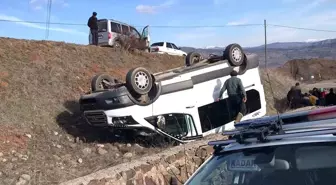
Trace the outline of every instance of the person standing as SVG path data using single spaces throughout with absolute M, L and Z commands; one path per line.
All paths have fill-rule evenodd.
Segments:
M 230 108 L 231 112 L 232 111 L 235 118 L 235 123 L 240 122 L 240 121 L 246 112 L 246 107 L 245 103 L 247 100 L 245 89 L 240 78 L 237 77 L 238 73 L 234 69 L 230 74 L 231 77 L 224 82 L 224 84 L 219 93 L 219 97 L 218 97 L 217 101 L 221 100 L 222 98 L 223 93 L 227 90 L 228 97 Z
M 301 105 L 302 99 L 303 97 L 300 85 L 301 84 L 297 82 L 291 89 L 292 107 L 294 109 L 296 109 L 300 107 Z
M 335 95 L 334 91 L 332 87 L 329 91 L 329 92 L 326 96 L 326 106 L 329 106 L 336 105 L 336 93 Z
M 95 12 L 93 12 L 92 16 L 88 19 L 88 23 L 87 24 L 90 29 L 90 32 L 92 36 L 91 38 L 92 40 L 92 44 L 97 46 L 98 44 L 98 26 L 97 13 Z

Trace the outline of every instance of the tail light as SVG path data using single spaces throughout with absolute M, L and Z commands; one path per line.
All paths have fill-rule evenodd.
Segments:
M 108 39 L 111 39 L 112 37 L 112 33 L 110 31 L 108 34 Z
M 159 48 L 157 47 L 153 48 L 152 49 L 153 52 L 158 52 L 159 50 Z

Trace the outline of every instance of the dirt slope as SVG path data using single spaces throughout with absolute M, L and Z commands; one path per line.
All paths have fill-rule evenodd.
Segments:
M 297 59 L 286 62 L 279 70 L 284 72 L 289 76 L 291 76 L 299 80 L 302 76 L 302 80 L 307 83 L 315 82 L 324 80 L 328 80 L 335 79 L 336 77 L 336 72 L 335 74 L 336 66 L 336 61 L 334 60 L 320 59 Z M 314 80 L 311 80 L 310 76 L 314 76 Z
M 179 57 L 155 55 L 140 52 L 130 53 L 107 48 L 103 48 L 92 46 L 82 46 L 57 42 L 32 41 L 0 38 L 0 164 L 0 184 L 10 184 L 18 179 L 23 174 L 29 175 L 33 184 L 54 184 L 93 172 L 105 167 L 130 160 L 134 158 L 163 150 L 163 148 L 142 146 L 136 144 L 116 142 L 108 133 L 97 129 L 88 128 L 80 118 L 78 114 L 78 106 L 77 101 L 80 94 L 89 90 L 89 84 L 93 75 L 100 72 L 106 72 L 120 79 L 124 78 L 126 72 L 132 67 L 143 66 L 155 72 L 176 67 L 183 65 L 183 59 Z M 275 98 L 276 107 L 274 105 L 270 85 L 265 71 L 260 71 L 265 90 L 269 113 L 274 114 L 276 110 L 285 111 L 283 104 L 287 91 L 295 81 L 288 75 L 286 70 L 273 69 L 269 72 Z
M 77 116 L 78 108 L 77 101 L 80 94 L 89 90 L 89 83 L 93 75 L 99 72 L 106 72 L 120 79 L 124 78 L 126 72 L 132 67 L 143 66 L 154 72 L 183 65 L 183 59 L 179 57 L 154 55 L 146 53 L 130 53 L 114 50 L 110 48 L 101 48 L 93 46 L 82 46 L 57 42 L 32 41 L 0 38 L 0 114 L 0 173 L 4 177 L 0 177 L 0 184 L 10 184 L 6 180 L 18 178 L 22 173 L 29 174 L 36 184 L 51 184 L 88 173 L 106 165 L 122 162 L 122 155 L 132 149 L 119 144 L 105 144 L 104 149 L 109 152 L 104 156 L 96 153 L 95 143 L 112 141 L 105 137 L 104 132 L 96 132 L 92 130 L 87 130 L 85 126 L 75 125 L 82 123 Z M 143 152 L 141 147 L 139 147 L 138 155 L 155 152 L 161 149 L 151 148 Z M 81 163 L 77 162 L 80 157 L 84 161 Z M 80 139 L 88 142 L 82 144 Z M 73 141 L 78 135 L 77 142 Z M 101 154 L 106 152 L 100 150 Z
M 262 80 L 265 90 L 267 105 L 268 114 L 275 114 L 277 110 L 281 113 L 287 111 L 286 98 L 287 93 L 291 86 L 293 86 L 296 82 L 300 82 L 303 92 L 307 92 L 314 87 L 318 87 L 320 86 L 326 88 L 335 87 L 335 83 L 336 75 L 335 71 L 336 67 L 336 60 L 318 59 L 296 59 L 287 62 L 282 66 L 278 68 L 268 69 L 269 70 L 263 69 L 261 72 L 261 76 Z M 267 70 L 269 75 L 270 83 L 269 82 L 267 74 Z M 312 80 L 310 77 L 313 75 L 315 78 Z M 271 92 L 271 85 L 273 88 L 273 93 Z

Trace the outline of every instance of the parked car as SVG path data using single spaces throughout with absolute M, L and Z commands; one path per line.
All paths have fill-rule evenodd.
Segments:
M 212 185 L 217 184 L 258 185 L 269 184 L 278 185 L 305 185 L 309 184 L 314 185 L 321 184 L 326 185 L 335 182 L 336 161 L 334 157 L 336 153 L 336 106 L 332 107 L 300 112 L 277 116 L 268 117 L 252 120 L 247 120 L 236 125 L 236 130 L 228 132 L 224 132 L 223 135 L 230 136 L 228 140 L 211 141 L 208 145 L 213 146 L 214 150 L 213 155 L 203 163 L 184 184 L 187 185 Z
M 177 47 L 174 43 L 166 42 L 157 42 L 155 43 L 154 43 L 150 46 L 150 50 L 152 53 L 165 54 L 181 56 L 187 56 L 187 53 L 181 50 L 181 48 Z
M 247 105 L 248 113 L 243 119 L 247 119 L 260 117 L 266 114 L 266 104 L 263 86 L 259 74 L 259 61 L 257 55 L 245 55 L 240 45 L 236 44 L 231 44 L 225 48 L 224 56 L 215 56 L 210 59 L 200 60 L 200 54 L 192 52 L 187 54 L 185 66 L 153 74 L 143 67 L 132 68 L 126 75 L 126 82 L 121 82 L 106 74 L 98 74 L 92 80 L 92 94 L 84 95 L 79 99 L 80 106 L 89 124 L 96 126 L 102 126 L 123 132 L 132 130 L 133 134 L 142 136 L 160 134 L 167 136 L 180 142 L 188 142 L 207 135 L 233 129 L 233 116 L 228 104 L 228 96 L 225 92 L 221 101 L 217 102 L 218 94 L 225 80 L 229 78 L 231 70 L 237 70 L 245 88 L 247 95 Z
M 149 26 L 144 27 L 141 34 L 139 32 L 136 28 L 130 25 L 111 19 L 99 19 L 98 22 L 98 45 L 101 46 L 105 46 L 120 47 L 123 42 L 136 42 L 135 44 L 139 47 L 145 48 L 148 52 L 149 50 L 150 41 L 149 30 Z M 89 44 L 92 44 L 92 36 L 90 32 L 89 39 Z

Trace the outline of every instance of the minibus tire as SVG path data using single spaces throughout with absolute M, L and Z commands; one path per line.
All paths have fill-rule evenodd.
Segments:
M 199 53 L 193 52 L 189 52 L 185 58 L 185 64 L 186 66 L 190 66 L 197 63 L 201 60 L 201 55 Z M 197 57 L 198 59 L 198 60 L 196 59 Z
M 235 43 L 227 46 L 224 51 L 224 58 L 227 59 L 232 66 L 238 66 L 242 65 L 245 59 L 245 56 L 242 48 L 239 44 L 235 44 Z M 240 58 L 236 58 L 239 56 L 235 56 L 236 52 L 240 52 Z
M 128 90 L 134 93 L 136 93 L 140 95 L 143 95 L 149 93 L 153 85 L 153 80 L 154 80 L 151 73 L 146 69 L 142 67 L 136 67 L 138 68 L 134 68 L 129 71 L 126 76 L 126 86 Z M 145 81 L 142 81 L 144 77 Z
M 104 88 L 103 82 L 104 80 L 110 83 L 110 85 L 114 85 L 114 84 L 118 83 L 118 80 L 107 74 L 105 74 L 101 73 L 103 74 L 98 74 L 93 77 L 91 81 L 91 89 L 94 93 L 94 91 L 99 91 L 104 90 L 109 88 L 105 87 Z

